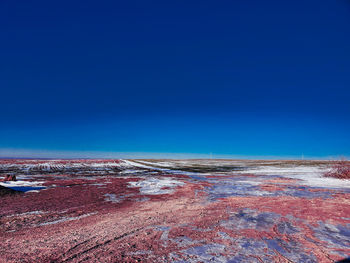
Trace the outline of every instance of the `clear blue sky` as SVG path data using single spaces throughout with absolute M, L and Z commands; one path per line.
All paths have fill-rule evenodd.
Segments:
M 16 155 L 16 151 L 84 152 L 155 153 L 176 153 L 248 156 L 294 156 L 321 157 L 343 155 L 350 156 L 350 2 L 333 0 L 285 1 L 258 1 L 246 0 L 224 1 L 17 1 L 3 0 L 0 4 L 0 68 L 0 114 L 0 150 L 5 154 Z

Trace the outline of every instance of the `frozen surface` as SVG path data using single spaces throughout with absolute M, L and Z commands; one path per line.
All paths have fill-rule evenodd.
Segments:
M 146 179 L 141 181 L 135 182 L 131 182 L 128 184 L 132 187 L 140 187 L 140 191 L 142 194 L 151 195 L 165 194 L 169 194 L 173 192 L 175 187 L 179 186 L 184 185 L 184 183 L 180 181 L 172 179 L 172 178 L 148 178 Z
M 0 262 L 194 262 L 336 262 L 350 256 L 350 181 L 323 177 L 330 164 L 324 161 L 236 160 L 0 160 L 0 174 L 15 174 L 19 182 L 1 182 L 0 237 Z M 46 187 L 43 191 L 20 193 L 5 189 L 9 187 Z
M 243 175 L 244 173 L 248 174 L 250 173 L 260 175 L 275 175 L 300 180 L 300 184 L 316 187 L 346 188 L 350 188 L 350 180 L 345 180 L 334 178 L 330 178 L 322 176 L 330 169 L 323 166 L 319 167 L 298 166 L 290 167 L 283 167 L 283 168 L 276 166 L 271 166 L 267 167 L 261 166 L 263 167 L 251 168 L 241 172 Z

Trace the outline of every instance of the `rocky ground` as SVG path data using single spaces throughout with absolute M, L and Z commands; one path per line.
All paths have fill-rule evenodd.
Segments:
M 0 160 L 0 177 L 13 173 L 17 179 L 16 186 L 26 185 L 26 192 L 10 191 L 6 185 L 0 187 L 0 262 L 335 262 L 350 257 L 350 181 L 323 177 L 329 166 L 329 162 L 307 161 L 253 161 L 229 160 Z

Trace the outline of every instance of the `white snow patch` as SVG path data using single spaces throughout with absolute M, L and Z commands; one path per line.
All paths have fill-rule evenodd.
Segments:
M 0 182 L 0 185 L 6 187 L 18 187 L 23 186 L 21 187 L 36 186 L 40 185 L 44 182 L 34 181 L 6 181 L 4 182 Z
M 146 179 L 141 181 L 135 182 L 129 182 L 130 187 L 140 187 L 140 191 L 142 194 L 153 195 L 164 194 L 168 194 L 173 193 L 174 189 L 162 189 L 168 187 L 173 188 L 179 186 L 184 185 L 184 183 L 180 181 L 172 179 L 173 178 L 159 178 L 161 179 L 155 178 L 148 178 Z
M 298 166 L 285 167 L 269 166 L 258 166 L 260 167 L 251 168 L 247 168 L 249 169 L 239 172 L 242 173 L 250 173 L 264 175 L 284 175 L 288 176 L 299 175 L 322 175 L 327 169 L 323 167 Z
M 251 168 L 239 173 L 246 174 L 269 175 L 275 175 L 300 180 L 299 184 L 303 185 L 307 185 L 313 187 L 341 188 L 350 188 L 350 180 L 345 180 L 334 178 L 325 177 L 323 176 L 330 168 L 319 166 L 315 167 L 307 166 L 283 167 L 284 168 L 273 166 L 259 166 L 261 167 Z
M 143 165 L 139 163 L 133 161 L 127 160 L 121 160 L 124 164 L 124 166 L 129 167 L 136 167 L 148 169 L 153 169 L 153 167 Z
M 38 193 L 41 191 L 37 190 L 30 190 L 28 191 L 24 192 L 26 193 Z M 43 190 L 45 190 L 44 188 Z
M 105 201 L 108 201 L 114 203 L 119 203 L 125 198 L 119 197 L 118 197 L 114 194 L 110 194 L 108 193 L 103 195 L 105 196 Z
M 83 215 L 75 217 L 67 217 L 53 221 L 40 224 L 37 226 L 42 226 L 55 224 L 68 221 L 76 220 L 87 217 L 98 213 L 96 212 L 92 213 L 90 213 Z
M 119 173 L 124 174 L 130 174 L 137 173 L 143 171 L 147 171 L 145 170 L 140 170 L 130 169 L 126 169 L 128 170 L 124 170 Z
M 8 217 L 15 217 L 19 216 L 34 215 L 38 215 L 47 213 L 49 212 L 40 211 L 42 210 L 36 210 L 38 211 L 33 211 L 22 213 L 5 216 Z
M 144 164 L 153 166 L 164 167 L 166 168 L 174 166 L 174 163 L 166 162 L 151 162 L 143 161 L 139 160 L 138 162 Z

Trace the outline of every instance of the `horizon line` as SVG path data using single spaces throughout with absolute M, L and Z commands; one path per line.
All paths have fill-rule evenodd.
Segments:
M 348 157 L 343 155 L 313 156 L 309 156 L 304 154 L 296 155 L 251 155 L 229 154 L 201 153 L 180 153 L 158 152 L 122 152 L 100 151 L 86 151 L 58 150 L 36 149 L 0 148 L 0 159 L 241 159 L 264 160 L 334 160 L 344 158 L 348 159 Z

